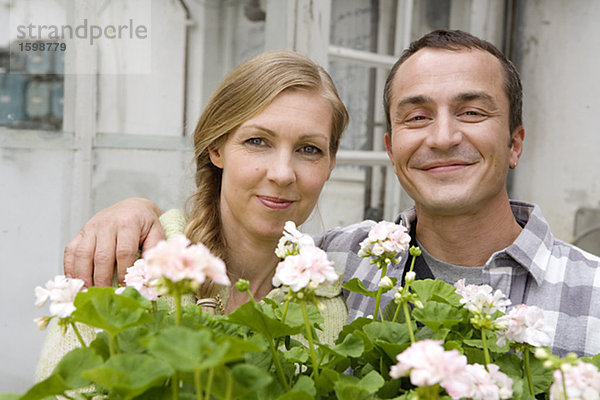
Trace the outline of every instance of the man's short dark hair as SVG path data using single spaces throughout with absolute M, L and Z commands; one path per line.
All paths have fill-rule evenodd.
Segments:
M 478 49 L 489 52 L 499 60 L 504 71 L 504 86 L 509 102 L 509 125 L 511 134 L 518 127 L 522 125 L 522 84 L 518 73 L 515 67 L 501 51 L 489 42 L 478 38 L 470 33 L 458 30 L 436 30 L 411 43 L 408 48 L 404 50 L 397 62 L 393 66 L 387 78 L 384 89 L 384 105 L 386 116 L 386 122 L 387 132 L 391 135 L 391 122 L 390 107 L 391 87 L 396 73 L 401 64 L 418 51 L 424 48 L 432 48 L 456 51 L 467 49 Z

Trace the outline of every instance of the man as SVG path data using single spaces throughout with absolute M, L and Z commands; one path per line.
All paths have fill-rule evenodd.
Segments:
M 415 202 L 415 207 L 401 214 L 399 220 L 409 227 L 414 243 L 424 251 L 415 268 L 418 278 L 435 277 L 451 283 L 461 278 L 475 284 L 489 284 L 505 293 L 514 304 L 536 305 L 544 309 L 547 323 L 554 327 L 553 351 L 558 354 L 574 351 L 581 355 L 591 355 L 600 352 L 600 300 L 600 259 L 554 238 L 538 207 L 526 203 L 509 201 L 506 187 L 508 168 L 515 168 L 521 155 L 524 136 L 522 121 L 522 88 L 516 69 L 493 45 L 461 31 L 435 31 L 412 43 L 392 69 L 385 86 L 384 100 L 387 119 L 386 148 L 400 182 Z M 330 231 L 317 241 L 338 265 L 345 265 L 345 281 L 358 276 L 370 289 L 376 289 L 380 274 L 368 261 L 357 256 L 359 245 L 368 232 L 369 225 L 363 223 Z M 99 238 L 95 259 L 101 262 L 103 252 L 108 254 L 107 260 L 96 267 L 97 282 L 111 274 L 115 251 L 115 231 L 100 234 L 96 224 L 112 219 L 112 215 L 92 221 L 93 228 L 84 228 L 65 251 L 65 272 L 91 278 L 90 260 L 95 236 Z M 124 253 L 118 240 L 116 253 L 119 265 L 130 265 L 137 240 L 154 234 L 155 229 L 144 229 L 157 220 L 149 206 L 132 214 L 141 221 L 134 225 L 135 233 L 127 235 Z M 374 313 L 374 300 L 355 293 L 345 293 L 351 319 Z M 389 268 L 388 275 L 402 278 L 409 258 L 405 255 L 398 264 Z M 73 255 L 76 248 L 87 256 L 75 267 Z M 389 291 L 381 304 L 388 304 L 392 296 Z M 85 239 L 86 232 L 92 231 L 92 238 Z M 106 252 L 102 243 L 110 243 Z M 131 200 L 126 207 L 139 200 Z

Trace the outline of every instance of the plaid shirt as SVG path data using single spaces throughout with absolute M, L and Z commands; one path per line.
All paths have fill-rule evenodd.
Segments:
M 517 239 L 508 247 L 493 254 L 483 268 L 483 282 L 507 294 L 514 306 L 522 303 L 537 306 L 545 310 L 545 322 L 554 328 L 554 335 L 551 347 L 554 353 L 561 356 L 569 352 L 590 356 L 600 352 L 600 258 L 562 241 L 554 237 L 538 206 L 522 202 L 511 201 L 512 210 L 516 218 L 524 227 Z M 329 231 L 323 236 L 316 238 L 316 243 L 328 252 L 328 256 L 338 266 L 344 266 L 344 282 L 358 277 L 369 290 L 376 290 L 380 277 L 380 272 L 365 259 L 357 256 L 360 242 L 366 237 L 374 222 L 365 221 L 345 228 L 336 228 Z M 375 299 L 343 290 L 349 312 L 349 320 L 374 313 Z M 388 267 L 388 275 L 402 279 L 408 255 L 404 253 L 398 264 Z M 413 208 L 402 213 L 398 220 L 410 228 L 417 218 Z M 433 276 L 420 256 L 422 267 L 416 278 L 425 278 Z M 393 299 L 393 291 L 388 291 L 382 298 L 382 309 Z

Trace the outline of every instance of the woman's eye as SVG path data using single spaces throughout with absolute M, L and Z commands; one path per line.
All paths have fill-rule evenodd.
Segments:
M 321 152 L 322 151 L 318 148 L 314 146 L 310 145 L 306 145 L 301 148 L 301 151 L 307 154 L 320 154 Z
M 264 140 L 261 138 L 251 138 L 247 140 L 246 139 L 246 143 L 257 146 L 260 146 L 265 144 Z

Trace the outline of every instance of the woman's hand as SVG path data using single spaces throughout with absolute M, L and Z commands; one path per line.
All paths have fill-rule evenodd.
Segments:
M 152 247 L 166 237 L 158 218 L 163 213 L 156 205 L 149 200 L 140 198 L 129 198 L 100 211 L 91 218 L 65 248 L 63 261 L 65 275 L 83 280 L 86 286 L 111 286 L 116 261 L 119 282 L 123 282 L 126 271 L 136 260 L 139 249 L 145 250 Z

